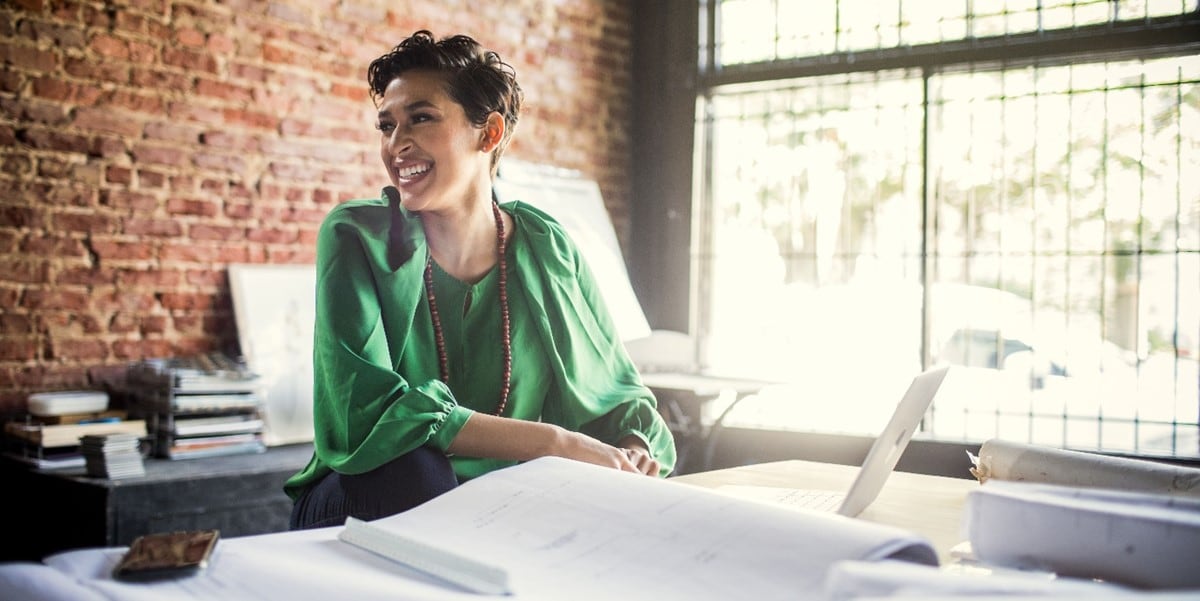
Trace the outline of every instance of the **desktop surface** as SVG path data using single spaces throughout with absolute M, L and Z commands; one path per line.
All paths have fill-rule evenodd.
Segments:
M 951 561 L 951 549 L 964 540 L 961 531 L 961 518 L 968 492 L 980 486 L 976 480 L 952 478 L 893 471 L 878 498 L 859 515 L 858 519 L 894 526 L 918 533 L 929 539 L 943 564 Z M 673 477 L 673 481 L 719 490 L 724 486 L 828 490 L 846 492 L 860 467 L 799 460 L 788 460 L 715 470 Z

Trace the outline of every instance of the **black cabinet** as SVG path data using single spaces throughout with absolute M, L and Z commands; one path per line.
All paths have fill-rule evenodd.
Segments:
M 184 460 L 146 459 L 146 477 L 112 480 L 87 477 L 83 469 L 42 472 L 8 460 L 0 461 L 3 476 L 5 516 L 13 527 L 0 540 L 0 560 L 39 560 L 45 555 L 73 548 L 126 545 L 141 534 L 185 529 L 218 528 L 223 538 L 287 530 L 292 502 L 282 491 L 283 482 L 307 463 L 312 453 L 311 443 L 271 447 L 266 452 Z

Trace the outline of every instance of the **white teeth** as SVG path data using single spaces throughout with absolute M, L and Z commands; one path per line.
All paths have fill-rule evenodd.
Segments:
M 398 169 L 397 173 L 398 177 L 407 178 L 424 173 L 430 169 L 430 164 L 421 164 Z

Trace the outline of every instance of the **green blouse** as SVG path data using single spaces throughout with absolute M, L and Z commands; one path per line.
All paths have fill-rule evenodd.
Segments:
M 365 473 L 424 444 L 445 451 L 474 411 L 493 413 L 499 399 L 503 357 L 496 268 L 472 286 L 455 279 L 439 269 L 434 269 L 434 288 L 445 339 L 450 375 L 448 385 L 439 379 L 438 356 L 423 279 L 428 252 L 418 217 L 404 214 L 416 227 L 407 228 L 416 252 L 395 270 L 387 263 L 390 209 L 384 200 L 355 200 L 336 206 L 324 221 L 317 240 L 317 288 L 314 336 L 314 454 L 308 465 L 288 480 L 284 490 L 294 499 L 303 488 L 334 470 L 350 474 Z M 508 250 L 508 292 L 512 341 L 511 393 L 503 416 L 555 424 L 613 444 L 630 434 L 643 438 L 665 477 L 674 468 L 674 440 L 625 350 L 586 263 L 561 226 L 548 215 L 527 204 L 512 202 L 501 207 L 513 216 L 514 230 Z M 460 481 L 512 464 L 506 461 L 452 455 L 451 462 Z

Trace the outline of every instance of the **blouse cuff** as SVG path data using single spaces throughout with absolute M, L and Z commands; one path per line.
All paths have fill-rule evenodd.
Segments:
M 451 407 L 447 416 L 440 424 L 436 425 L 428 443 L 440 451 L 445 452 L 474 412 L 467 408 L 456 404 Z
M 616 439 L 618 441 L 624 440 L 627 436 L 633 436 L 642 441 L 646 448 L 651 453 L 652 457 L 656 452 L 647 437 L 643 432 L 632 429 L 627 429 L 619 435 Z

